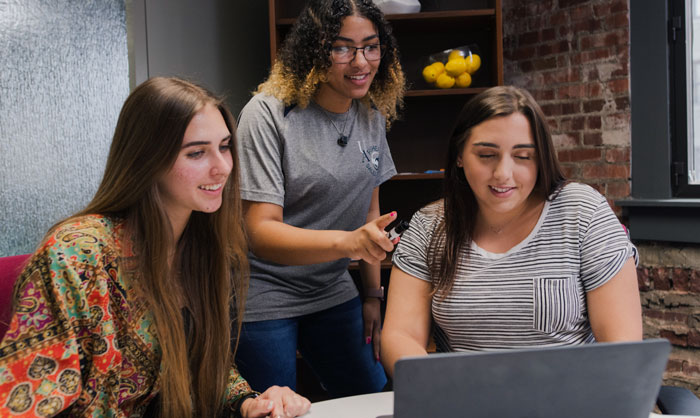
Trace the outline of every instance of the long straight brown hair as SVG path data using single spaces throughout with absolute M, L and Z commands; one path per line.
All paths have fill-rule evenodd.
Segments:
M 129 273 L 144 296 L 153 315 L 162 353 L 160 383 L 160 416 L 165 417 L 217 416 L 222 407 L 231 364 L 231 305 L 235 306 L 236 329 L 239 334 L 247 285 L 248 268 L 240 198 L 234 119 L 222 101 L 200 86 L 180 79 L 157 77 L 140 84 L 130 95 L 122 107 L 109 153 L 103 179 L 94 197 L 86 208 L 69 219 L 89 214 L 99 214 L 124 222 L 135 254 L 135 263 L 129 263 Z M 212 104 L 219 109 L 232 136 L 231 149 L 234 166 L 223 190 L 221 208 L 213 213 L 193 212 L 179 240 L 175 242 L 169 221 L 163 209 L 157 182 L 174 164 L 180 151 L 185 131 L 194 115 L 207 104 Z M 191 319 L 190 334 L 185 336 L 183 308 Z M 175 255 L 171 266 L 168 260 L 173 251 Z
M 532 193 L 536 193 L 547 199 L 564 184 L 566 180 L 559 164 L 549 128 L 541 108 L 526 90 L 511 86 L 497 86 L 489 89 L 473 97 L 461 111 L 449 140 L 443 185 L 444 191 L 443 209 L 444 217 L 434 233 L 429 246 L 428 255 L 433 294 L 437 294 L 444 299 L 449 293 L 453 286 L 458 265 L 468 262 L 461 253 L 463 248 L 468 248 L 471 244 L 479 208 L 474 193 L 466 179 L 463 169 L 457 166 L 457 161 L 475 126 L 489 119 L 508 116 L 515 113 L 521 113 L 528 120 L 535 147 L 538 173 L 536 183 Z

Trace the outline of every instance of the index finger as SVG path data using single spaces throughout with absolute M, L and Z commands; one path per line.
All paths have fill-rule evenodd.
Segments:
M 397 214 L 396 210 L 389 213 L 379 217 L 374 220 L 375 224 L 382 230 L 392 222 L 396 220 Z

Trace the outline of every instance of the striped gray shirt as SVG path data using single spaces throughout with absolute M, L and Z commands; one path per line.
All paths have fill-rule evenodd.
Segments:
M 586 293 L 602 285 L 618 273 L 627 259 L 633 256 L 637 262 L 637 252 L 604 197 L 588 185 L 569 182 L 552 201 L 546 202 L 539 220 L 531 233 L 520 243 L 505 253 L 499 254 L 491 253 L 474 244 L 464 252 L 468 252 L 468 262 L 458 266 L 453 289 L 444 300 L 434 296 L 432 303 L 433 331 L 438 351 L 480 351 L 527 347 L 584 344 L 594 340 L 587 314 Z M 404 234 L 393 256 L 394 265 L 411 276 L 429 281 L 427 250 L 431 237 L 443 216 L 441 201 L 427 206 L 413 216 L 410 227 Z

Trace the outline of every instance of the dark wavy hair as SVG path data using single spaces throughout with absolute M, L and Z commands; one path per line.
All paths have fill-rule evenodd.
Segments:
M 380 42 L 386 50 L 364 102 L 375 106 L 386 118 L 388 123 L 396 118 L 398 110 L 402 107 L 405 88 L 405 76 L 400 65 L 397 44 L 390 27 L 382 13 L 371 0 L 310 0 L 301 13 L 283 43 L 267 80 L 258 86 L 256 93 L 267 93 L 283 101 L 285 105 L 296 104 L 305 108 L 321 82 L 326 81 L 325 76 L 332 63 L 330 56 L 332 44 L 340 32 L 343 18 L 354 15 L 366 18 L 372 22 L 377 29 Z
M 549 199 L 566 181 L 558 161 L 548 124 L 540 107 L 526 90 L 511 86 L 497 86 L 489 89 L 477 95 L 467 103 L 460 113 L 448 143 L 448 150 L 445 166 L 443 211 L 444 216 L 430 242 L 428 254 L 433 294 L 439 293 L 441 297 L 445 298 L 452 288 L 458 265 L 467 261 L 464 257 L 460 258 L 461 250 L 470 246 L 475 226 L 478 209 L 476 198 L 466 179 L 463 169 L 457 166 L 457 160 L 469 138 L 474 127 L 489 119 L 520 113 L 528 120 L 535 146 L 538 172 L 535 186 L 532 192 L 540 195 L 545 199 Z

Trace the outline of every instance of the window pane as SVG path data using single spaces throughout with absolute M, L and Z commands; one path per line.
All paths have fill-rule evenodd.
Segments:
M 692 62 L 689 66 L 688 95 L 688 99 L 689 109 L 692 109 L 692 118 L 688 118 L 688 184 L 700 184 L 700 149 L 700 0 L 690 0 L 692 11 L 688 15 L 692 16 L 692 21 L 688 26 L 689 36 L 687 36 L 688 41 L 688 49 L 692 56 Z

